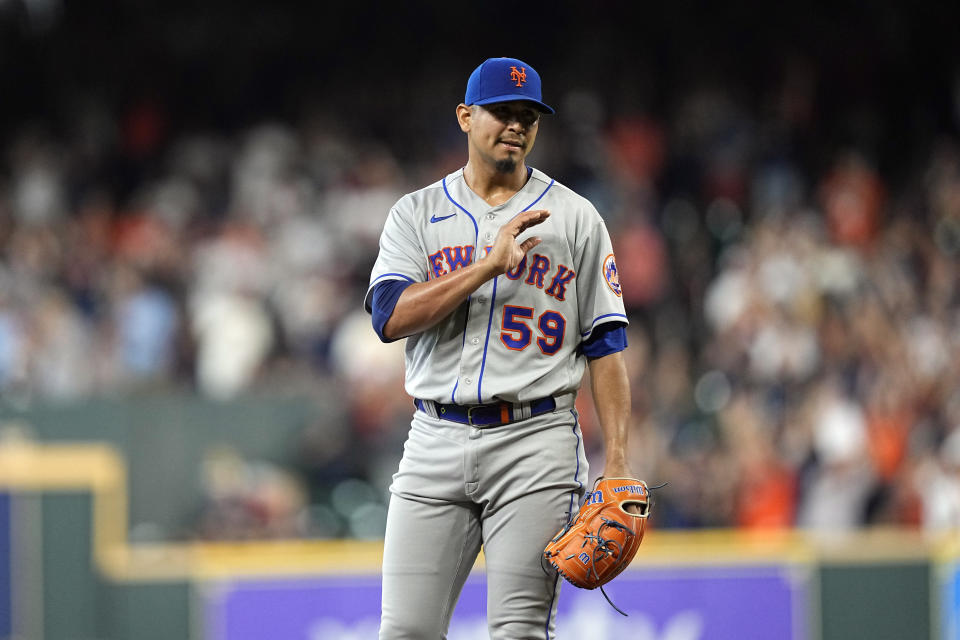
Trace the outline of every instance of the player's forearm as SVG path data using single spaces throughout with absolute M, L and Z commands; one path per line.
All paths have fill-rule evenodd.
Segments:
M 628 474 L 629 468 L 627 457 L 627 449 L 631 408 L 631 396 L 628 376 L 622 352 L 618 352 L 598 358 L 591 359 L 589 364 L 591 388 L 605 443 L 605 468 L 604 475 L 617 475 Z
M 384 326 L 383 333 L 387 338 L 397 339 L 418 333 L 431 328 L 446 317 L 483 284 L 496 275 L 492 266 L 486 261 L 480 261 L 432 280 L 411 285 L 403 291 L 389 319 Z

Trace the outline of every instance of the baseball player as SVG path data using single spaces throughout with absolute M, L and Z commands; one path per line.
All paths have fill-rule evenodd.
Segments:
M 626 458 L 630 394 L 624 359 L 626 317 L 611 242 L 601 217 L 590 202 L 524 162 L 536 140 L 541 116 L 555 111 L 542 101 L 540 76 L 529 64 L 513 58 L 490 58 L 469 76 L 464 102 L 456 107 L 456 118 L 468 141 L 467 165 L 430 186 L 402 197 L 388 213 L 365 301 L 376 331 L 384 342 L 405 338 L 406 389 L 416 406 L 402 460 L 392 482 L 383 558 L 381 639 L 443 639 L 461 589 L 482 546 L 485 556 L 488 589 L 487 618 L 491 638 L 552 639 L 560 580 L 540 566 L 544 546 L 578 507 L 589 473 L 574 401 L 587 363 L 606 448 L 604 477 L 632 477 Z

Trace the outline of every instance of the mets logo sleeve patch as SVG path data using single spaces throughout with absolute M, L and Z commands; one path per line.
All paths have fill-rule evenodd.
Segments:
M 614 254 L 610 253 L 604 260 L 602 270 L 604 278 L 608 286 L 615 295 L 622 298 L 622 293 L 616 264 Z
M 598 212 L 591 207 L 592 211 L 583 222 L 584 228 L 579 238 L 583 244 L 578 246 L 577 254 L 579 258 L 581 283 L 578 289 L 580 316 L 580 327 L 581 339 L 587 339 L 596 327 L 607 322 L 627 323 L 618 270 L 609 234 Z

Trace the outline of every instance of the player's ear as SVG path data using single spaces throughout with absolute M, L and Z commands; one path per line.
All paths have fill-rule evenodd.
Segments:
M 461 103 L 456 107 L 456 112 L 458 123 L 462 131 L 469 132 L 472 120 L 474 108 Z

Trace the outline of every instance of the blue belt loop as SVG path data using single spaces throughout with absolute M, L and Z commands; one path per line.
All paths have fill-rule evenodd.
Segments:
M 431 400 L 426 400 L 416 399 L 414 402 L 416 408 L 422 411 L 433 418 L 439 418 L 437 407 L 435 402 Z

